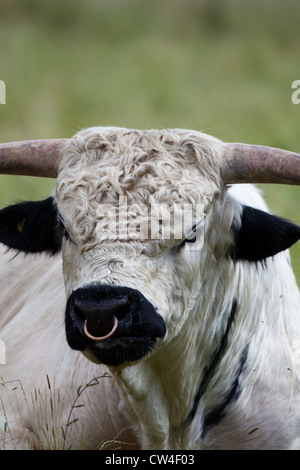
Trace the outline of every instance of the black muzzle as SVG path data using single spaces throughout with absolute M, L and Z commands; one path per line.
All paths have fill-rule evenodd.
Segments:
M 153 305 L 137 290 L 126 287 L 93 284 L 76 290 L 71 295 L 68 300 L 66 310 L 66 334 L 68 343 L 72 349 L 84 351 L 89 348 L 99 361 L 108 365 L 117 365 L 127 362 L 137 361 L 151 351 L 157 339 L 165 336 L 166 328 L 164 320 L 157 312 Z

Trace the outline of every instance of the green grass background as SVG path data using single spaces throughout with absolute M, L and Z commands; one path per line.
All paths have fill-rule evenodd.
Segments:
M 95 125 L 111 125 L 142 128 L 182 127 L 205 131 L 227 141 L 237 141 L 276 146 L 300 152 L 299 128 L 300 106 L 292 103 L 292 82 L 300 78 L 300 4 L 299 0 L 49 0 L 0 0 L 0 79 L 6 82 L 6 104 L 0 105 L 0 142 L 27 139 L 69 137 L 82 128 Z M 22 199 L 37 199 L 47 197 L 54 186 L 54 181 L 31 178 L 0 176 L 0 206 Z M 300 224 L 299 205 L 300 188 L 294 187 L 272 186 L 264 185 L 262 189 L 273 212 Z M 293 265 L 300 284 L 300 243 L 292 249 Z

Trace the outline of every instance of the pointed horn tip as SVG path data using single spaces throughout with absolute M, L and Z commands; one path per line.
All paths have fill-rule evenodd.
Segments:
M 20 175 L 29 176 L 34 176 L 56 178 L 59 164 L 62 156 L 62 152 L 69 139 L 60 138 L 62 139 L 47 139 L 13 142 L 0 144 L 0 174 Z
M 223 163 L 221 169 L 221 176 L 225 184 L 252 183 L 268 183 L 277 184 L 300 185 L 300 154 L 277 148 L 257 145 L 238 143 L 224 143 Z

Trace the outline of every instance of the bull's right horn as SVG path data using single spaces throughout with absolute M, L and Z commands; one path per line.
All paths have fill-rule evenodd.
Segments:
M 56 178 L 59 164 L 61 159 L 62 151 L 69 139 L 46 139 L 44 140 L 34 140 L 6 143 L 0 144 L 0 174 L 20 175 Z
M 221 175 L 225 183 L 229 184 L 240 183 L 267 183 L 296 185 L 300 185 L 300 155 L 289 151 L 265 146 L 236 143 L 226 143 L 223 155 L 223 165 L 221 169 Z

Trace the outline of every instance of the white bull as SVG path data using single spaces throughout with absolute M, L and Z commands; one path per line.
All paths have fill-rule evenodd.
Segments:
M 19 155 L 18 146 L 4 147 L 3 172 L 54 175 L 59 167 L 55 194 L 44 201 L 18 204 L 0 211 L 0 241 L 12 249 L 37 255 L 17 256 L 11 251 L 2 254 L 0 267 L 1 295 L 0 338 L 6 345 L 6 365 L 0 365 L 1 448 L 82 448 L 113 447 L 155 449 L 300 449 L 300 296 L 291 267 L 287 249 L 300 238 L 300 229 L 295 225 L 267 213 L 266 205 L 255 188 L 247 184 L 230 187 L 223 183 L 266 181 L 300 184 L 299 156 L 268 149 L 237 147 L 244 157 L 236 161 L 236 147 L 224 146 L 217 139 L 190 131 L 136 131 L 112 128 L 92 128 L 76 134 L 63 149 L 60 164 L 51 153 L 58 155 L 57 142 L 21 144 L 22 155 L 28 146 L 35 157 L 42 152 L 40 145 L 48 145 L 46 154 L 55 159 L 54 170 L 36 170 L 36 157 L 30 170 Z M 56 256 L 44 256 L 44 250 Z M 269 153 L 274 155 L 275 167 Z

